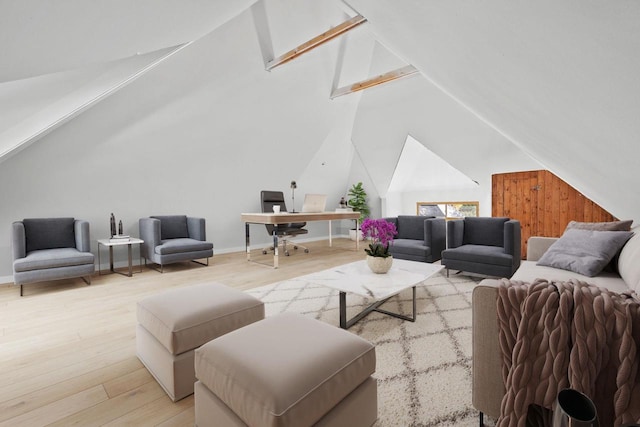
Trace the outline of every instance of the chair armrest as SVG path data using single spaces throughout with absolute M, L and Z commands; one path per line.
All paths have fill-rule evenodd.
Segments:
M 443 218 L 430 218 L 425 220 L 424 225 L 424 241 L 426 246 L 430 247 L 433 259 L 436 260 L 441 259 L 441 252 L 446 249 L 446 220 Z
M 80 252 L 90 252 L 90 226 L 88 221 L 79 219 L 74 220 L 74 227 L 76 247 Z
M 558 238 L 550 237 L 531 236 L 527 242 L 527 260 L 534 261 L 538 261 L 547 250 Z
M 189 237 L 196 240 L 205 241 L 206 239 L 206 226 L 204 218 L 194 217 L 187 217 L 187 223 L 188 233 Z
M 160 244 L 161 240 L 161 228 L 160 230 L 161 220 L 154 218 L 139 218 L 139 229 L 140 237 L 144 242 L 141 249 L 144 257 L 148 259 L 153 259 L 154 248 Z
M 485 279 L 474 288 L 472 296 L 472 404 L 478 410 L 496 419 L 500 413 L 500 405 L 506 389 L 502 377 L 502 359 L 499 341 L 499 333 L 497 317 L 497 301 L 499 280 Z
M 451 220 L 446 223 L 447 243 L 447 248 L 455 248 L 461 246 L 463 242 L 464 226 L 464 220 Z
M 14 260 L 26 257 L 26 242 L 24 225 L 22 221 L 16 221 L 12 223 L 12 250 L 13 260 Z
M 521 259 L 521 228 L 519 220 L 510 220 L 505 222 L 504 227 L 504 245 L 505 253 L 512 255 L 516 259 Z

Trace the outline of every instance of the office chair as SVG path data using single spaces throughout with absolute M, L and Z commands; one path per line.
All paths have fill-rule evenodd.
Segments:
M 306 225 L 306 221 L 301 223 L 290 223 L 278 225 L 277 230 L 278 244 L 282 244 L 283 249 L 285 256 L 290 256 L 289 252 L 287 248 L 287 243 L 289 238 L 308 233 L 308 230 L 302 228 Z M 263 213 L 273 213 L 273 205 L 280 205 L 280 212 L 287 212 L 283 191 L 267 191 L 263 190 L 261 193 L 261 204 Z M 265 226 L 269 235 L 273 236 L 275 226 L 271 224 L 265 224 Z M 299 247 L 303 249 L 305 253 L 309 253 L 309 249 L 301 245 L 293 245 L 295 251 Z M 266 254 L 268 250 L 264 249 L 261 253 Z M 275 249 L 271 245 L 270 250 Z

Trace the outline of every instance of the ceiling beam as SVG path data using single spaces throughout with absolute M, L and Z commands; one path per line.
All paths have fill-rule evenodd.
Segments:
M 412 65 L 408 65 L 398 69 L 379 75 L 375 77 L 358 82 L 351 85 L 339 88 L 333 91 L 330 97 L 332 99 L 369 88 L 392 81 L 418 73 L 418 70 Z
M 268 62 L 265 69 L 269 71 L 313 49 L 354 28 L 367 21 L 363 16 L 358 15 L 321 34 L 278 57 Z

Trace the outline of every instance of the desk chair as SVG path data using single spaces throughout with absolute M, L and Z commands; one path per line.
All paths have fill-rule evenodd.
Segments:
M 306 225 L 306 221 L 301 223 L 290 223 L 278 225 L 277 230 L 278 244 L 281 243 L 285 256 L 290 256 L 289 252 L 287 248 L 287 243 L 290 238 L 303 234 L 307 234 L 308 230 L 302 228 Z M 273 213 L 273 205 L 280 205 L 280 212 L 287 212 L 283 191 L 269 191 L 263 190 L 261 193 L 261 204 L 263 213 Z M 271 224 L 265 224 L 268 234 L 273 237 L 275 226 Z M 293 245 L 295 251 L 299 247 L 303 249 L 305 253 L 309 253 L 309 249 L 300 245 Z M 266 254 L 268 250 L 264 249 L 261 253 Z M 275 249 L 271 245 L 270 250 Z

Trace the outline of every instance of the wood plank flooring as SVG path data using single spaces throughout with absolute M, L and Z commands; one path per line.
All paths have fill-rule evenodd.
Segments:
M 296 251 L 289 257 L 281 256 L 279 270 L 247 262 L 245 253 L 215 255 L 207 268 L 191 262 L 166 266 L 163 274 L 147 268 L 130 278 L 115 274 L 95 275 L 89 287 L 81 279 L 65 280 L 24 286 L 24 297 L 20 298 L 18 287 L 8 284 L 0 285 L 0 426 L 122 426 L 192 426 L 194 422 L 193 396 L 176 403 L 172 402 L 135 356 L 136 302 L 144 297 L 166 289 L 210 281 L 215 281 L 244 290 L 284 280 L 364 258 L 363 248 L 356 252 L 354 242 L 346 239 L 334 239 L 332 248 L 326 240 L 307 244 L 311 252 Z M 272 262 L 272 255 L 262 255 L 258 250 L 252 252 L 252 258 L 268 264 Z

